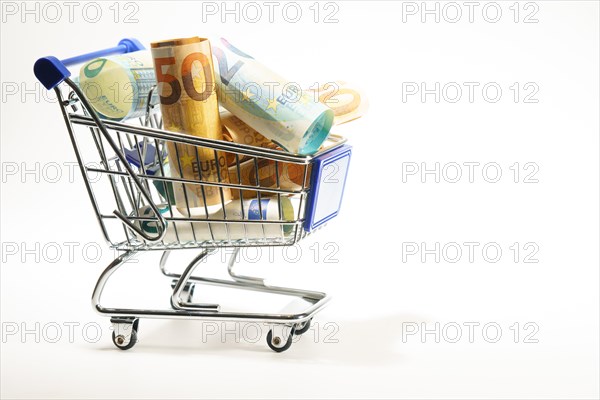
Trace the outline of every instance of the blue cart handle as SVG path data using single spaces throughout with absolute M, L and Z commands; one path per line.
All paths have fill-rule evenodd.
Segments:
M 55 57 L 51 56 L 44 57 L 37 60 L 34 65 L 34 73 L 38 80 L 49 90 L 53 89 L 71 75 L 67 67 L 78 64 L 100 57 L 116 54 L 123 54 L 146 49 L 138 40 L 131 38 L 127 38 L 120 41 L 117 46 L 65 59 L 61 61 Z

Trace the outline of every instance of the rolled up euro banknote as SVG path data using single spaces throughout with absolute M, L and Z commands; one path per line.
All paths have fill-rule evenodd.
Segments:
M 179 132 L 211 139 L 223 140 L 217 97 L 215 90 L 210 42 L 206 39 L 197 37 L 183 39 L 177 39 L 155 42 L 151 44 L 159 91 L 162 116 L 165 129 L 174 132 Z M 227 163 L 224 154 L 205 147 L 186 145 L 168 141 L 167 146 L 171 167 L 171 176 L 197 181 L 212 182 L 228 182 Z M 231 200 L 230 189 L 215 186 L 195 184 L 178 184 L 174 186 L 177 208 L 182 213 L 195 213 L 193 209 L 205 206 L 219 206 Z
M 221 122 L 223 126 L 223 138 L 227 141 L 258 147 L 281 150 L 281 148 L 249 126 L 237 117 L 228 111 L 221 111 L 220 116 Z M 238 161 L 241 162 L 249 158 L 249 156 L 238 155 L 228 152 L 226 155 L 228 165 L 232 165 Z
M 240 119 L 228 111 L 225 111 L 220 113 L 221 122 L 226 129 L 223 135 L 225 140 L 257 147 L 272 149 L 282 149 L 270 140 L 245 123 Z
M 360 118 L 367 112 L 369 105 L 368 100 L 364 92 L 349 84 L 343 81 L 334 81 L 323 84 L 316 88 L 305 89 L 305 93 L 308 93 L 312 97 L 329 108 L 334 112 L 334 125 L 339 125 Z M 221 121 L 224 127 L 223 134 L 225 140 L 252 146 L 281 150 L 281 148 L 273 142 L 251 127 L 239 118 L 228 111 L 225 110 L 220 112 Z M 227 160 L 230 167 L 236 160 L 234 153 L 227 153 Z M 239 161 L 244 161 L 247 157 L 239 156 Z M 323 146 L 328 147 L 325 142 Z
M 266 159 L 260 159 L 256 162 L 252 159 L 246 161 L 239 163 L 239 168 L 237 163 L 229 167 L 229 175 L 232 183 L 253 186 L 257 185 L 261 188 L 278 188 L 291 191 L 301 191 L 304 180 L 305 165 L 295 164 L 275 161 Z M 234 199 L 238 199 L 242 196 L 244 199 L 257 197 L 257 192 L 252 190 L 244 190 L 232 189 L 232 194 Z M 307 177 L 310 176 L 311 166 L 307 164 Z M 258 179 L 256 178 L 258 170 Z M 240 191 L 244 193 L 241 196 Z
M 97 58 L 85 64 L 81 67 L 78 79 L 80 87 L 95 110 L 104 118 L 115 120 L 123 120 L 143 116 L 146 111 L 146 106 L 150 90 L 157 84 L 151 54 L 145 50 L 131 53 Z M 158 96 L 155 91 L 151 100 L 154 105 L 158 102 Z
M 210 223 L 201 221 L 206 216 L 196 216 L 197 222 L 167 221 L 167 230 L 163 239 L 165 243 L 186 242 L 212 240 L 266 239 L 284 238 L 293 232 L 294 224 L 285 224 L 273 223 L 269 224 L 243 223 L 220 223 L 214 222 Z M 281 217 L 277 198 L 261 198 L 260 207 L 257 199 L 243 200 L 243 216 L 241 201 L 235 201 L 226 205 L 225 213 L 221 210 L 208 215 L 208 219 L 224 219 L 226 213 L 226 219 L 236 221 L 253 221 L 262 220 L 267 221 L 294 220 L 294 208 L 290 199 L 281 197 Z M 139 225 L 144 232 L 151 234 L 157 233 L 157 223 L 153 221 L 138 221 Z M 164 204 L 159 206 L 160 212 L 166 217 L 171 217 L 171 211 L 174 218 L 183 218 L 173 207 L 170 211 L 168 205 Z M 149 206 L 145 206 L 139 209 L 139 217 L 154 218 L 154 214 Z
M 304 93 L 299 85 L 291 83 L 230 44 L 224 38 L 212 44 L 217 87 L 222 106 L 228 110 L 251 127 L 289 152 L 306 155 L 315 153 L 327 138 L 333 123 L 334 115 L 333 111 L 317 101 L 309 93 Z

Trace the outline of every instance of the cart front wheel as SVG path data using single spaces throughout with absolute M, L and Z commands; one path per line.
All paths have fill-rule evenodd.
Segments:
M 136 344 L 137 340 L 137 331 L 136 329 L 132 329 L 131 334 L 129 340 L 129 342 L 125 344 L 125 340 L 126 340 L 125 336 L 121 335 L 117 335 L 113 330 L 112 337 L 113 343 L 114 343 L 116 347 L 122 350 L 126 350 L 130 349 Z
M 292 327 L 292 331 L 289 334 L 286 342 L 283 341 L 282 337 L 278 335 L 274 336 L 272 328 L 268 333 L 267 336 L 267 343 L 270 348 L 274 351 L 280 353 L 278 352 L 283 352 L 287 350 L 291 347 L 294 333 Z

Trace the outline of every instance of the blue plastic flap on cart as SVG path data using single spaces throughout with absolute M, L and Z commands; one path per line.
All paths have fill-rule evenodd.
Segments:
M 71 75 L 67 67 L 89 61 L 99 57 L 115 54 L 120 54 L 133 52 L 146 49 L 138 40 L 131 38 L 127 38 L 121 40 L 117 46 L 65 59 L 61 61 L 55 57 L 51 56 L 44 57 L 37 60 L 34 65 L 34 74 L 43 85 L 49 90 L 53 89 Z
M 124 151 L 127 161 L 132 165 L 138 168 L 141 168 L 140 155 L 145 153 L 144 163 L 144 167 L 148 169 L 155 164 L 156 159 L 156 150 L 155 146 L 150 143 L 146 143 L 140 142 L 137 146 L 132 149 L 125 148 Z M 163 151 L 162 160 L 160 160 L 164 162 L 166 155 L 166 151 Z
M 313 164 L 310 185 L 310 191 L 307 200 L 306 216 L 304 224 L 304 229 L 309 232 L 317 228 L 338 215 L 341 205 L 348 171 L 351 157 L 351 146 L 344 145 L 339 148 L 318 157 L 313 160 Z

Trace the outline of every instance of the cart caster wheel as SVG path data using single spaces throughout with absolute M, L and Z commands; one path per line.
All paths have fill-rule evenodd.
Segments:
M 310 319 L 297 325 L 294 331 L 294 335 L 298 336 L 303 334 L 307 332 L 310 328 L 311 326 L 312 318 Z
M 137 340 L 137 333 L 136 329 L 132 329 L 130 339 L 128 343 L 124 345 L 125 341 L 125 337 L 122 335 L 116 335 L 116 332 L 113 331 L 112 336 L 113 343 L 114 343 L 116 347 L 122 350 L 126 350 L 130 349 L 136 344 Z
M 287 350 L 291 347 L 293 339 L 294 333 L 293 327 L 288 337 L 287 342 L 283 343 L 282 337 L 278 336 L 273 337 L 273 329 L 269 330 L 267 337 L 267 343 L 270 348 L 274 351 L 280 353 L 278 352 L 283 352 Z

